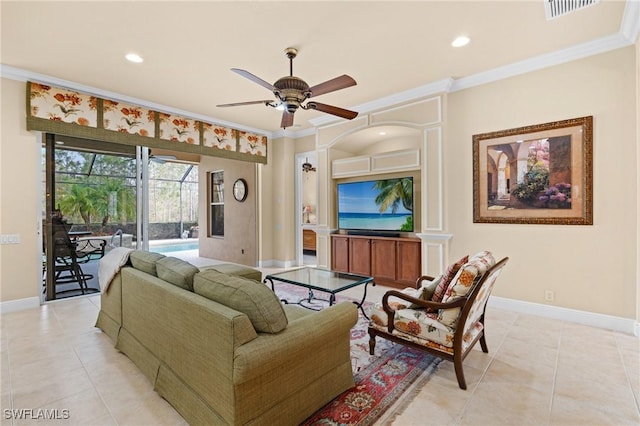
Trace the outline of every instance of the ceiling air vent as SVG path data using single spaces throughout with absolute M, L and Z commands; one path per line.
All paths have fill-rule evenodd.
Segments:
M 558 17 L 592 5 L 598 4 L 600 0 L 545 0 L 544 2 L 545 10 L 547 21 Z

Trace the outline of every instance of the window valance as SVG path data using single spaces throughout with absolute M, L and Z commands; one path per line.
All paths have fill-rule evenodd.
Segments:
M 267 136 L 250 133 L 186 117 L 151 110 L 147 108 L 118 101 L 100 98 L 92 95 L 32 82 L 27 82 L 27 130 L 32 130 L 130 145 L 138 145 L 260 163 L 267 163 Z

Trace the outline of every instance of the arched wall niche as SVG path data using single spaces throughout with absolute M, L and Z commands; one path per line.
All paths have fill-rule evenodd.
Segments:
M 422 272 L 436 276 L 442 272 L 448 261 L 448 242 L 452 235 L 445 233 L 442 172 L 443 95 L 361 115 L 352 121 L 343 121 L 318 128 L 316 132 L 316 148 L 318 161 L 317 258 L 319 267 L 331 268 L 331 234 L 339 231 L 337 227 L 336 206 L 337 202 L 336 185 L 337 181 L 363 179 L 369 176 L 397 175 L 401 174 L 414 176 L 414 191 L 419 191 L 414 201 L 419 204 L 416 209 L 417 218 L 414 236 L 422 240 Z

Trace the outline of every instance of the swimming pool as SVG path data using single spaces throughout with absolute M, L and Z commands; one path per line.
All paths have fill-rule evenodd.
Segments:
M 165 253 L 182 251 L 191 250 L 197 250 L 199 247 L 199 243 L 196 241 L 175 241 L 177 242 L 165 243 L 158 245 L 150 245 L 149 251 L 163 254 Z

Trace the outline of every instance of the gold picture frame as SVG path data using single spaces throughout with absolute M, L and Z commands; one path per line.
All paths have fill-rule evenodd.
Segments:
M 473 190 L 474 204 L 473 223 L 551 224 L 558 225 L 593 225 L 593 204 L 592 191 L 593 169 L 593 116 L 577 118 L 475 135 L 473 139 Z

